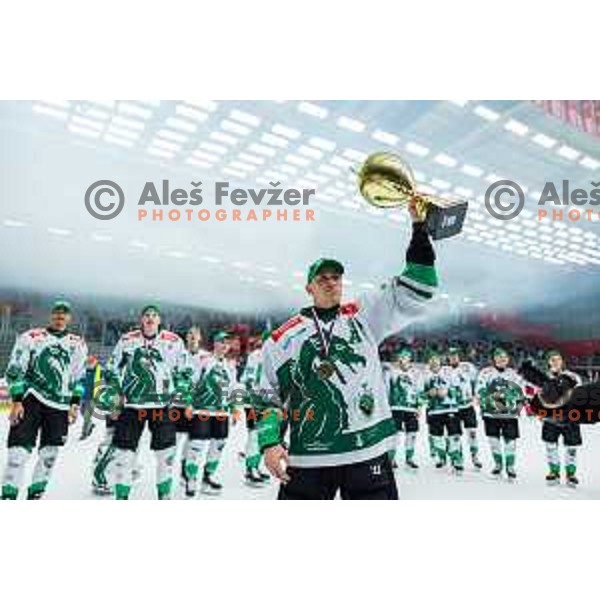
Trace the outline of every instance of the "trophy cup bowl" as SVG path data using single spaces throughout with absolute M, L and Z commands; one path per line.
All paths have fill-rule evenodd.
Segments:
M 466 215 L 468 204 L 464 199 L 454 198 L 447 198 L 419 193 L 412 170 L 408 164 L 399 155 L 388 152 L 377 152 L 368 156 L 357 173 L 359 191 L 365 200 L 375 207 L 386 209 L 407 206 L 412 200 L 416 200 L 417 217 L 426 222 L 429 233 L 433 239 L 441 239 L 457 235 L 462 229 Z

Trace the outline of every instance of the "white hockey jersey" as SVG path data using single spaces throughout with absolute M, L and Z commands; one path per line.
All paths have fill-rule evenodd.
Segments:
M 6 378 L 9 385 L 9 393 L 13 398 L 30 393 L 45 405 L 62 410 L 68 410 L 73 397 L 80 397 L 83 392 L 83 384 L 87 354 L 87 347 L 83 338 L 73 333 L 56 331 L 46 328 L 35 328 L 22 334 L 16 339 L 6 371 Z
M 396 332 L 422 313 L 427 300 L 431 297 L 437 281 L 434 268 L 420 265 L 408 265 L 403 275 L 382 286 L 379 290 L 361 300 L 342 305 L 333 325 L 329 322 L 322 323 L 321 328 L 331 332 L 328 357 L 322 360 L 322 339 L 309 309 L 304 309 L 273 333 L 263 346 L 265 374 L 269 385 L 281 402 L 287 405 L 290 431 L 289 465 L 299 467 L 313 467 L 349 464 L 375 458 L 395 446 L 396 430 L 391 414 L 378 349 L 379 344 L 392 333 Z M 261 420 L 259 428 L 259 442 L 262 449 L 280 442 L 278 417 Z M 326 377 L 321 370 L 325 361 L 332 372 Z
M 116 346 L 105 370 L 105 379 L 108 385 L 114 388 L 118 394 L 124 397 L 124 407 L 129 408 L 143 409 L 150 408 L 164 408 L 171 403 L 177 369 L 183 365 L 185 360 L 185 347 L 180 337 L 170 331 L 162 330 L 154 338 L 146 338 L 139 329 L 122 335 Z

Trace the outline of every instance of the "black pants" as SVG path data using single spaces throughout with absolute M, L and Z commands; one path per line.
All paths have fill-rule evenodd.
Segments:
M 33 394 L 27 394 L 23 400 L 24 414 L 22 420 L 10 427 L 7 447 L 22 447 L 32 450 L 36 446 L 38 435 L 41 431 L 39 448 L 47 446 L 63 446 L 66 442 L 68 431 L 68 411 L 56 409 L 43 404 Z
M 445 433 L 449 436 L 462 435 L 462 430 L 460 418 L 458 417 L 458 413 L 442 413 L 440 414 L 429 414 L 428 419 L 429 435 L 436 437 L 441 437 Z
M 398 492 L 390 461 L 388 455 L 385 454 L 367 461 L 341 466 L 305 468 L 288 468 L 289 482 L 280 486 L 278 500 L 333 500 L 339 490 L 342 500 L 398 500 Z
M 178 433 L 188 433 L 189 439 L 202 440 L 216 439 L 215 440 L 227 439 L 229 431 L 229 418 L 210 416 L 207 420 L 206 418 L 200 419 L 198 415 L 193 415 L 192 419 L 187 419 L 182 408 L 181 417 L 176 422 L 176 429 Z
M 581 446 L 582 442 L 581 429 L 579 424 L 574 422 L 556 423 L 548 421 L 544 421 L 542 427 L 542 441 L 550 443 L 557 443 L 561 435 L 563 438 L 563 443 L 565 446 L 572 447 Z
M 155 450 L 162 450 L 174 446 L 176 442 L 176 423 L 169 418 L 169 412 L 166 408 L 162 409 L 146 409 L 142 411 L 126 407 L 120 414 L 115 424 L 113 439 L 113 445 L 117 448 L 124 450 L 137 450 L 140 439 L 147 421 L 151 436 L 150 449 Z
M 418 414 L 416 412 L 399 409 L 401 410 L 392 410 L 392 414 L 396 427 L 399 432 L 403 431 L 407 433 L 418 432 L 419 426 Z
M 517 440 L 520 436 L 519 423 L 518 418 L 511 418 L 489 417 L 483 417 L 485 435 L 488 437 L 502 438 L 505 440 Z

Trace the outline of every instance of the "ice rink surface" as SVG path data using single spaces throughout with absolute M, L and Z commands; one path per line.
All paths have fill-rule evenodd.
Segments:
M 544 445 L 541 440 L 541 423 L 529 417 L 522 417 L 520 421 L 521 437 L 518 443 L 517 458 L 518 479 L 511 483 L 505 478 L 498 480 L 490 476 L 491 456 L 481 426 L 479 431 L 480 455 L 484 468 L 479 472 L 472 467 L 466 457 L 465 472 L 460 476 L 453 475 L 449 469 L 436 470 L 427 452 L 427 439 L 423 426 L 419 433 L 416 458 L 420 465 L 419 471 L 408 471 L 402 466 L 396 472 L 401 498 L 410 500 L 429 499 L 588 499 L 600 499 L 600 425 L 582 427 L 584 444 L 579 450 L 578 466 L 579 488 L 572 489 L 563 484 L 550 487 L 545 482 L 546 466 Z M 90 490 L 91 467 L 97 446 L 103 435 L 104 424 L 98 422 L 91 437 L 81 443 L 78 439 L 80 434 L 81 419 L 71 428 L 68 441 L 60 456 L 45 499 L 100 499 L 106 501 L 111 498 L 97 496 Z M 239 423 L 232 428 L 217 476 L 224 486 L 221 496 L 198 495 L 193 501 L 224 499 L 268 500 L 276 498 L 277 486 L 273 483 L 259 489 L 247 486 L 243 480 L 244 462 L 239 453 L 244 451 L 246 436 L 244 423 Z M 143 467 L 141 476 L 132 493 L 132 499 L 155 499 L 154 459 L 148 447 L 149 441 L 146 431 L 141 442 L 140 461 Z M 0 414 L 0 470 L 4 469 L 6 457 L 7 414 Z M 35 459 L 35 452 L 29 463 L 25 483 L 28 484 Z M 177 477 L 174 499 L 183 498 Z

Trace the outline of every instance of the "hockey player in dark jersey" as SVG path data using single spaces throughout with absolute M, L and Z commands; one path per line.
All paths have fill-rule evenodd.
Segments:
M 576 486 L 579 482 L 576 475 L 577 467 L 577 448 L 582 445 L 581 427 L 578 422 L 571 422 L 565 419 L 565 411 L 561 410 L 549 411 L 549 415 L 543 418 L 542 433 L 542 439 L 545 444 L 549 471 L 545 478 L 550 485 L 560 482 L 560 460 L 558 443 L 561 437 L 565 448 L 565 473 L 567 485 Z M 563 355 L 557 350 L 551 350 L 546 355 L 546 361 L 548 368 L 548 376 L 553 380 L 565 375 L 573 379 L 575 385 L 581 385 L 581 378 L 575 373 L 567 370 Z

